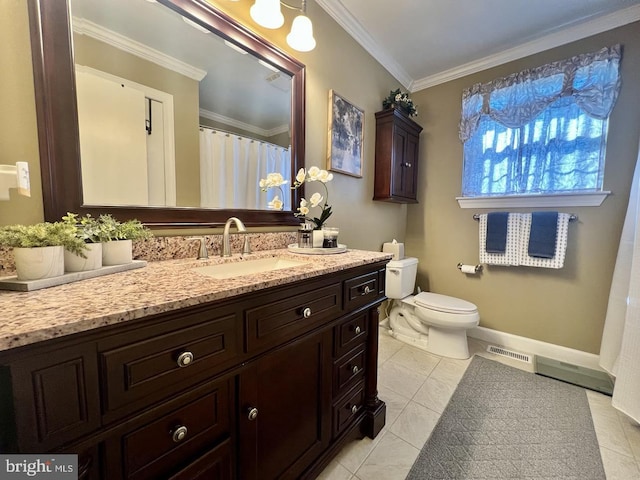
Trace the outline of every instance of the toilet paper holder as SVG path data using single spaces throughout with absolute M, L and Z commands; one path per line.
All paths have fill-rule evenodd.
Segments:
M 482 271 L 483 267 L 482 264 L 478 264 L 474 266 L 474 273 L 478 273 Z M 457 268 L 461 271 L 464 264 L 460 262 L 460 263 L 457 264 Z

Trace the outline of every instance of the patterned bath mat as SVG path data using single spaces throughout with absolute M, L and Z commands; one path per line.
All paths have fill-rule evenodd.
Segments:
M 546 479 L 605 480 L 605 475 L 585 389 L 523 371 L 476 355 L 469 366 L 428 441 L 422 449 L 406 480 L 493 479 Z

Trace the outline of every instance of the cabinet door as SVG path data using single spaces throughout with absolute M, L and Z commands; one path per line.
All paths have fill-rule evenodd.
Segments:
M 404 157 L 403 178 L 402 182 L 403 186 L 403 191 L 402 195 L 407 198 L 417 200 L 418 159 L 419 138 L 411 133 L 406 131 L 406 139 Z
M 240 377 L 239 399 L 240 457 L 240 478 L 266 480 L 277 478 L 297 478 L 323 451 L 328 445 L 331 433 L 331 331 L 326 330 L 285 346 L 257 360 Z
M 419 138 L 410 132 L 398 125 L 394 126 L 393 158 L 392 195 L 414 200 L 417 198 L 417 166 L 418 158 Z

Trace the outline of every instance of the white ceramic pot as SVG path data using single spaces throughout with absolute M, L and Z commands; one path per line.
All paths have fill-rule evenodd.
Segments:
M 16 248 L 13 249 L 18 281 L 23 281 L 47 278 L 59 276 L 64 274 L 64 247 L 60 246 L 48 246 L 50 247 Z
M 312 233 L 313 247 L 316 248 L 321 248 L 323 245 L 324 238 L 324 234 L 322 230 L 313 230 Z
M 87 247 L 83 252 L 87 258 L 82 257 L 65 249 L 64 254 L 64 268 L 66 272 L 76 272 L 94 270 L 98 269 L 102 267 L 102 243 L 89 243 L 85 245 Z
M 132 240 L 117 240 L 113 241 L 105 242 L 102 245 L 102 262 L 103 266 L 127 264 L 132 262 Z

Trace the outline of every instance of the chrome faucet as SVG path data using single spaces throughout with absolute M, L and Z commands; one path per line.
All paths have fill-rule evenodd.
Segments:
M 245 235 L 242 254 L 251 254 L 251 249 L 249 239 L 246 228 L 242 221 L 236 217 L 230 217 L 225 224 L 223 235 L 223 246 L 221 254 L 222 257 L 229 257 L 232 255 L 231 252 L 230 242 L 229 238 L 231 223 L 235 223 L 238 233 L 243 233 Z

